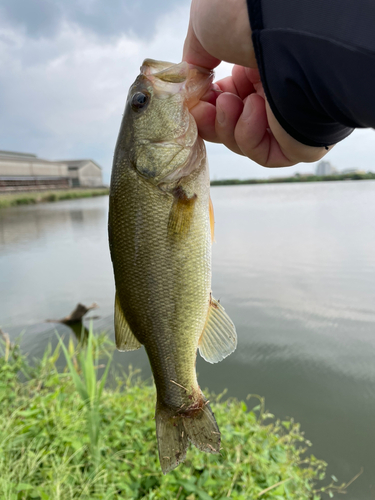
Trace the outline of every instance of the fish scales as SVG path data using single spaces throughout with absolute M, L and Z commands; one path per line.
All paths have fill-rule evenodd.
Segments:
M 211 227 L 213 223 L 209 194 L 209 175 L 203 141 L 198 137 L 195 123 L 188 109 L 203 94 L 210 84 L 212 75 L 183 63 L 177 65 L 146 60 L 141 69 L 141 73 L 130 90 L 116 148 L 111 182 L 109 220 L 109 236 L 116 288 L 115 321 L 116 342 L 120 350 L 132 350 L 144 345 L 149 358 L 157 390 L 156 421 L 160 464 L 165 474 L 184 460 L 189 440 L 202 451 L 218 453 L 220 445 L 220 434 L 209 404 L 199 388 L 195 367 L 198 345 L 203 358 L 216 363 L 232 352 L 236 345 L 235 328 L 221 306 L 211 297 Z M 227 327 L 218 330 L 215 324 L 225 318 Z
M 207 317 L 211 277 L 210 240 L 208 208 L 207 170 L 204 164 L 194 175 L 196 182 L 190 180 L 191 188 L 196 187 L 197 200 L 195 206 L 196 217 L 191 223 L 189 238 L 179 239 L 168 234 L 168 217 L 174 199 L 155 188 L 124 165 L 119 170 L 127 173 L 114 180 L 114 193 L 118 189 L 121 194 L 116 198 L 116 203 L 111 202 L 111 217 L 123 222 L 113 236 L 122 242 L 113 249 L 113 259 L 120 262 L 115 280 L 117 292 L 121 297 L 122 309 L 131 329 L 150 354 L 150 359 L 159 396 L 175 408 L 189 402 L 188 395 L 198 387 L 194 369 L 197 345 Z M 175 381 L 188 389 L 187 393 L 170 381 Z M 206 305 L 202 315 L 202 304 Z

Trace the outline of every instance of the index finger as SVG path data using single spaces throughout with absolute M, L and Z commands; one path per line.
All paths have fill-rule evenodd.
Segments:
M 215 82 L 218 87 L 224 92 L 229 92 L 238 95 L 241 99 L 245 99 L 249 95 L 256 91 L 256 87 L 254 84 L 254 82 L 260 81 L 259 70 L 243 67 L 244 66 L 235 65 L 232 70 L 232 75 Z

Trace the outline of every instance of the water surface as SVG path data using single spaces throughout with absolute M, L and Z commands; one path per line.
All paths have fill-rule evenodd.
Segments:
M 367 500 L 375 497 L 375 181 L 348 182 L 218 187 L 211 189 L 216 221 L 216 242 L 213 248 L 213 295 L 221 301 L 237 327 L 240 348 L 219 365 L 210 365 L 198 358 L 197 367 L 201 386 L 219 392 L 228 387 L 228 395 L 244 398 L 250 393 L 265 395 L 267 408 L 281 418 L 291 416 L 301 423 L 307 437 L 314 443 L 312 452 L 329 463 L 329 473 L 334 474 L 342 481 L 348 481 L 363 467 L 365 472 L 351 487 L 346 499 Z M 42 353 L 48 339 L 53 338 L 55 325 L 43 322 L 47 319 L 64 317 L 80 302 L 87 304 L 96 301 L 101 307 L 94 313 L 102 316 L 95 323 L 97 329 L 107 329 L 112 336 L 114 285 L 107 241 L 107 197 L 7 209 L 0 211 L 0 325 L 14 336 L 24 331 L 22 347 L 33 355 Z M 143 350 L 132 353 L 120 354 L 115 359 L 141 367 L 146 377 L 150 375 L 147 358 Z M 67 332 L 66 327 L 60 326 L 58 331 Z

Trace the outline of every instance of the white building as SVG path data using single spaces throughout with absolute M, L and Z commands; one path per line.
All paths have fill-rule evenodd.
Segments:
M 316 168 L 316 175 L 319 176 L 323 176 L 335 174 L 337 172 L 336 170 L 329 161 L 323 160 L 318 163 L 318 164 Z
M 99 187 L 103 185 L 102 174 L 102 170 L 100 166 L 92 160 L 68 160 L 52 161 L 39 158 L 33 154 L 4 151 L 0 151 L 0 191 L 37 190 L 76 187 Z
M 100 166 L 92 160 L 68 160 L 64 162 L 68 167 L 68 174 L 72 181 L 72 186 L 99 187 L 103 186 L 102 175 L 102 171 Z

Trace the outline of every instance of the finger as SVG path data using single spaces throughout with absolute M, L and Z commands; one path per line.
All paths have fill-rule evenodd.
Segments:
M 250 68 L 245 68 L 245 74 L 247 78 L 250 82 L 257 93 L 257 94 L 262 96 L 265 100 L 266 99 L 264 91 L 263 84 L 262 85 L 260 74 L 258 69 Z
M 238 95 L 237 93 L 237 89 L 234 83 L 232 76 L 228 76 L 216 82 L 215 83 L 219 89 L 224 92 L 228 92 L 229 93 Z
M 213 104 L 206 102 L 201 101 L 189 111 L 193 116 L 196 122 L 198 128 L 198 132 L 201 137 L 205 140 L 212 142 L 220 142 L 217 136 L 215 128 L 216 108 Z
M 223 91 L 216 84 L 212 84 L 212 87 L 199 99 L 201 100 L 215 105 L 217 98 Z
M 256 69 L 247 68 L 237 65 L 233 65 L 232 76 L 229 76 L 215 82 L 218 87 L 223 91 L 232 93 L 238 95 L 241 99 L 245 99 L 247 96 L 256 91 L 256 86 L 261 84 L 260 79 L 259 71 Z
M 283 167 L 293 165 L 295 162 L 289 160 L 284 154 L 275 138 L 269 128 L 265 104 L 265 100 L 257 94 L 252 94 L 246 99 L 242 113 L 238 120 L 234 133 L 235 140 L 239 148 L 243 154 L 259 164 L 268 167 Z
M 232 70 L 232 79 L 236 89 L 237 89 L 237 94 L 241 99 L 245 99 L 249 95 L 255 92 L 254 86 L 252 82 L 249 78 L 249 69 L 239 65 L 235 65 Z M 258 70 L 251 70 L 256 72 Z
M 237 122 L 243 111 L 243 102 L 237 95 L 229 93 L 223 93 L 217 98 L 216 105 L 216 114 L 215 129 L 217 137 L 226 147 L 238 154 L 243 154 L 240 148 L 237 144 L 234 134 Z

